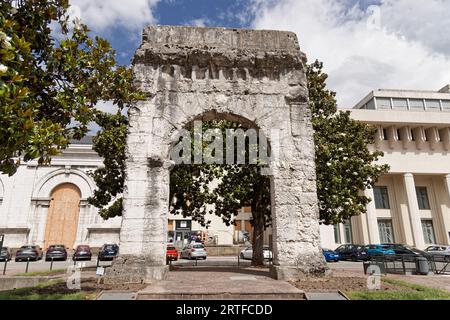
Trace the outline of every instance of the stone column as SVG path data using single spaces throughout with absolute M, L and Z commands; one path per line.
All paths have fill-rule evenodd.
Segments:
M 376 210 L 374 193 L 373 189 L 367 189 L 364 191 L 364 195 L 372 200 L 367 206 L 366 218 L 367 222 L 367 227 L 369 239 L 370 244 L 378 244 L 380 243 L 380 239 L 378 227 L 377 213 Z
M 407 173 L 403 176 L 407 198 L 408 209 L 411 226 L 411 228 L 413 235 L 414 244 L 417 248 L 421 249 L 425 246 L 423 234 L 422 230 L 420 214 L 415 186 L 414 177 L 412 173 Z
M 447 193 L 450 199 L 450 174 L 449 174 L 445 176 L 445 184 L 447 192 Z
M 106 272 L 105 283 L 150 283 L 156 280 L 161 280 L 166 277 L 168 270 L 166 263 L 166 247 L 168 223 L 168 205 L 170 178 L 169 163 L 156 158 L 130 158 L 127 163 L 127 169 L 126 188 L 124 194 L 124 210 L 120 235 L 120 255 L 114 262 L 113 266 Z
M 445 217 L 446 216 L 442 216 L 442 221 L 444 222 L 445 235 L 445 239 L 447 239 L 447 243 L 449 243 L 450 244 L 449 240 L 450 242 L 450 219 Z M 444 182 L 446 189 L 449 201 L 450 201 L 450 174 L 449 174 L 444 177 Z M 441 215 L 445 215 L 445 212 L 443 208 L 441 211 Z M 447 210 L 447 214 L 449 214 L 450 213 L 448 207 Z

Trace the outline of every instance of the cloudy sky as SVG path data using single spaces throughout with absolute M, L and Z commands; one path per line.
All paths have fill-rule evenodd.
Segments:
M 71 0 L 73 14 L 80 17 L 91 28 L 92 32 L 108 39 L 117 51 L 119 61 L 123 64 L 129 64 L 132 56 L 139 44 L 142 28 L 149 24 L 212 26 L 288 30 L 297 33 L 302 51 L 306 52 L 310 61 L 317 59 L 323 61 L 329 77 L 329 87 L 337 92 L 339 106 L 343 108 L 352 107 L 371 90 L 378 88 L 437 90 L 450 82 L 450 0 L 127 0 Z

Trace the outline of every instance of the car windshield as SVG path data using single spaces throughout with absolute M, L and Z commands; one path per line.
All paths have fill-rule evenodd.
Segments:
M 77 249 L 77 251 L 89 251 L 90 248 L 87 246 L 79 246 Z
M 405 248 L 411 251 L 417 253 L 422 254 L 425 252 L 414 247 L 408 246 L 404 246 Z
M 6 252 L 7 250 L 6 246 L 5 248 L 4 246 L 2 249 L 1 247 L 1 252 Z
M 60 249 L 65 249 L 65 246 L 61 245 L 52 245 L 48 248 L 51 250 L 58 249 L 62 250 Z
M 117 248 L 113 245 L 106 245 L 104 248 L 104 250 L 114 250 Z
M 35 246 L 22 246 L 21 249 L 35 249 Z
M 204 249 L 204 246 L 202 245 L 193 245 L 192 247 L 196 249 Z
M 167 249 L 168 250 L 176 250 L 176 248 L 172 246 L 168 246 Z

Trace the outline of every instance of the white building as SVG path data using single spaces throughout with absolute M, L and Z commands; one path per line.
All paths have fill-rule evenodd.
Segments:
M 370 93 L 355 106 L 351 113 L 352 118 L 378 127 L 375 145 L 370 148 L 383 151 L 385 155 L 379 162 L 390 166 L 390 172 L 379 180 L 375 189 L 365 191 L 366 195 L 374 200 L 367 206 L 367 214 L 353 218 L 347 224 L 335 226 L 322 226 L 322 243 L 324 247 L 334 248 L 343 243 L 356 243 L 360 244 L 377 243 L 405 243 L 422 249 L 431 244 L 450 244 L 450 84 L 438 91 L 377 90 Z
M 98 214 L 96 208 L 87 204 L 87 198 L 91 196 L 95 187 L 93 180 L 89 177 L 88 172 L 94 170 L 102 164 L 101 158 L 92 150 L 90 139 L 86 139 L 70 146 L 62 156 L 54 157 L 51 166 L 38 166 L 36 162 L 31 162 L 21 165 L 16 174 L 11 177 L 0 175 L 0 233 L 5 235 L 5 245 L 14 248 L 31 243 L 40 245 L 46 248 L 48 244 L 63 243 L 70 247 L 79 244 L 88 244 L 99 247 L 106 242 L 118 242 L 121 220 L 117 218 L 105 222 Z
M 394 90 L 380 90 L 372 92 L 352 109 L 352 117 L 357 120 L 372 124 L 378 127 L 375 145 L 370 148 L 384 151 L 385 156 L 379 161 L 390 165 L 390 172 L 379 180 L 376 190 L 366 190 L 366 195 L 375 200 L 368 205 L 367 214 L 353 218 L 347 224 L 335 226 L 321 226 L 322 245 L 333 249 L 342 243 L 356 243 L 361 244 L 391 242 L 404 243 L 423 248 L 431 243 L 450 244 L 450 85 L 437 92 Z M 92 149 L 89 138 L 72 145 L 60 156 L 53 159 L 51 166 L 38 167 L 36 162 L 23 163 L 13 177 L 0 175 L 0 234 L 5 234 L 5 245 L 14 248 L 30 243 L 38 244 L 45 248 L 48 244 L 63 243 L 70 247 L 80 244 L 88 244 L 96 248 L 105 243 L 119 242 L 121 218 L 116 218 L 105 221 L 98 215 L 97 209 L 86 202 L 96 186 L 88 174 L 103 163 Z M 219 218 L 211 214 L 207 219 L 212 221 L 211 227 L 207 230 L 179 215 L 169 215 L 168 228 L 174 240 L 186 240 L 191 231 L 203 231 L 201 235 L 211 244 L 230 245 L 242 239 L 243 232 L 251 232 L 251 210 L 243 208 L 237 219 L 237 226 L 225 226 Z M 266 241 L 270 242 L 270 230 L 266 236 Z

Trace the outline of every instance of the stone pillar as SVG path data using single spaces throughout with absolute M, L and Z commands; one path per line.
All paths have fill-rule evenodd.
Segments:
M 422 230 L 420 214 L 415 186 L 414 177 L 412 173 L 407 173 L 403 176 L 407 198 L 408 209 L 412 232 L 413 236 L 414 244 L 417 248 L 421 249 L 425 246 L 423 234 Z
M 450 174 L 446 175 L 444 179 L 445 179 L 445 184 L 448 196 L 450 199 Z
M 150 283 L 156 280 L 161 280 L 166 277 L 168 270 L 166 263 L 166 247 L 168 223 L 168 204 L 170 177 L 169 168 L 165 162 L 158 159 L 135 159 L 127 164 L 127 187 L 124 194 L 124 210 L 120 236 L 120 254 L 106 275 L 105 283 Z
M 364 191 L 364 195 L 372 200 L 367 206 L 366 218 L 367 222 L 367 227 L 369 238 L 369 242 L 372 244 L 378 244 L 380 243 L 380 239 L 378 227 L 377 212 L 376 213 L 375 199 L 373 189 L 367 189 Z
M 448 240 L 447 241 L 447 244 L 450 244 L 450 217 L 448 217 L 448 214 L 450 214 L 450 210 L 447 206 L 447 217 L 445 216 L 445 212 L 446 214 L 444 207 L 441 211 L 442 216 L 442 220 L 444 223 L 445 235 L 444 239 Z M 450 174 L 449 174 L 444 177 L 444 183 L 446 188 L 449 204 L 450 202 Z

